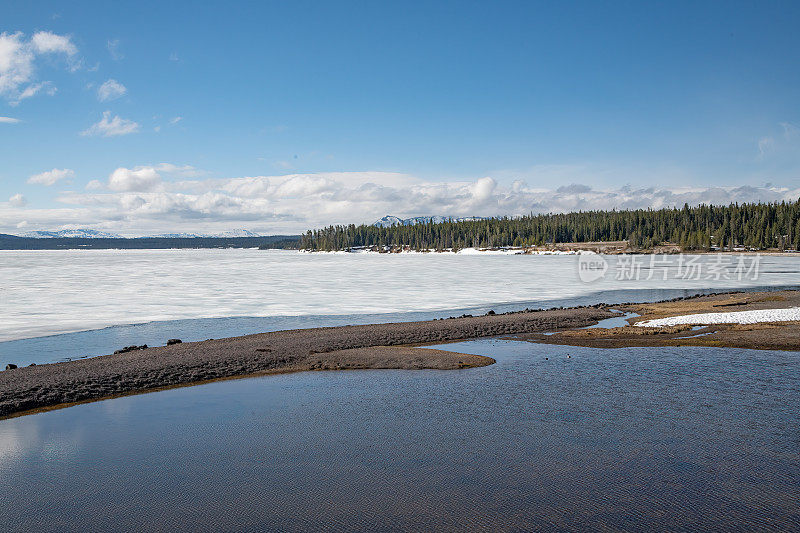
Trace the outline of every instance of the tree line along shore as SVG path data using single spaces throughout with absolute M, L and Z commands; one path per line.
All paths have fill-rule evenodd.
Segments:
M 249 237 L 155 237 L 133 238 L 98 238 L 76 237 L 45 238 L 25 237 L 4 234 L 0 234 L 0 250 L 48 250 L 71 249 L 202 249 L 229 248 L 298 249 L 300 236 L 296 235 L 284 235 Z
M 800 251 L 800 199 L 795 202 L 733 204 L 726 206 L 704 205 L 678 208 L 592 211 L 445 221 L 388 226 L 372 225 L 334 225 L 297 235 L 223 238 L 215 237 L 181 238 L 34 238 L 0 234 L 0 250 L 97 249 L 241 248 L 280 249 L 299 249 L 309 251 L 339 251 L 353 249 L 373 249 L 379 251 L 438 251 L 466 249 L 519 248 L 571 251 L 584 249 L 605 253 L 661 253 L 719 251 Z
M 311 251 L 333 251 L 357 248 L 428 250 L 457 250 L 465 248 L 544 247 L 558 248 L 564 244 L 620 242 L 626 251 L 650 251 L 663 249 L 671 251 L 800 250 L 800 200 L 794 202 L 735 204 L 725 206 L 703 205 L 692 207 L 685 205 L 681 208 L 595 211 L 488 218 L 477 220 L 451 221 L 381 227 L 374 225 L 337 225 L 306 232 L 300 239 L 299 248 Z

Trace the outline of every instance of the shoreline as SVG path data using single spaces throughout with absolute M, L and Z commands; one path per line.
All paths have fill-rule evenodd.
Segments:
M 560 243 L 554 246 L 505 246 L 482 248 L 468 247 L 456 249 L 449 248 L 441 249 L 413 249 L 407 246 L 380 247 L 376 246 L 353 247 L 333 250 L 309 249 L 297 249 L 297 253 L 310 254 L 337 254 L 356 255 L 360 254 L 379 255 L 425 255 L 429 254 L 470 256 L 491 255 L 604 255 L 608 256 L 623 255 L 733 255 L 756 256 L 799 256 L 800 250 L 781 250 L 773 248 L 760 249 L 684 249 L 674 246 L 662 246 L 651 248 L 630 248 L 626 244 L 614 242 L 589 243 Z
M 319 370 L 370 369 L 440 369 L 444 370 L 484 366 L 494 363 L 492 358 L 418 347 L 452 341 L 544 331 L 556 328 L 581 327 L 615 315 L 602 306 L 539 311 L 527 311 L 425 321 L 289 330 L 157 347 L 58 363 L 18 368 L 0 372 L 0 419 L 60 405 L 64 406 L 118 396 L 219 380 L 273 373 Z
M 474 368 L 494 364 L 493 358 L 424 347 L 472 339 L 494 337 L 548 344 L 601 348 L 695 346 L 800 351 L 800 322 L 741 324 L 717 324 L 694 328 L 690 325 L 658 327 L 637 327 L 635 323 L 670 316 L 681 316 L 699 312 L 759 309 L 780 309 L 800 305 L 800 290 L 762 291 L 742 291 L 683 297 L 652 303 L 601 304 L 544 310 L 530 310 L 422 321 L 296 329 L 156 347 L 58 363 L 24 367 L 0 372 L 0 420 L 106 399 L 227 380 L 306 371 L 375 369 L 431 369 L 448 370 Z M 620 317 L 609 309 L 639 314 L 622 327 L 585 329 L 603 319 Z
M 602 348 L 647 347 L 671 347 L 688 346 L 790 351 L 800 351 L 800 321 L 770 321 L 746 323 L 706 323 L 701 319 L 705 313 L 727 314 L 733 311 L 760 311 L 782 309 L 792 309 L 800 306 L 800 290 L 779 290 L 775 291 L 721 293 L 653 303 L 630 303 L 613 307 L 621 311 L 640 315 L 628 319 L 626 327 L 582 329 L 568 328 L 546 335 L 534 333 L 516 336 L 518 340 L 547 344 Z M 687 323 L 648 327 L 645 323 L 672 317 L 685 317 Z M 697 317 L 697 322 L 692 321 L 691 317 Z
M 137 395 L 209 384 L 219 382 L 312 371 L 333 370 L 341 371 L 352 370 L 458 370 L 488 366 L 497 362 L 491 357 L 425 348 L 425 353 L 419 356 L 425 356 L 426 360 L 422 366 L 412 368 L 406 367 L 391 367 L 373 366 L 367 367 L 345 366 L 333 368 L 298 368 L 288 367 L 247 374 L 236 375 L 162 386 L 140 390 L 135 390 L 89 399 L 43 406 L 0 416 L 0 421 L 35 414 L 47 412 L 85 404 Z M 460 342 L 456 340 L 446 342 Z M 440 362 L 442 366 L 435 366 Z

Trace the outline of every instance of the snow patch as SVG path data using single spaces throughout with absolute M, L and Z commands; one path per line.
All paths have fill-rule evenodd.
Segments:
M 658 327 L 688 324 L 750 324 L 766 322 L 800 321 L 800 308 L 780 309 L 754 310 L 747 311 L 693 314 L 642 321 L 634 325 L 642 327 Z

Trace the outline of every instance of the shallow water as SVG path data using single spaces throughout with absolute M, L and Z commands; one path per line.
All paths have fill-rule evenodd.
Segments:
M 639 314 L 631 312 L 625 313 L 612 309 L 611 310 L 619 313 L 619 316 L 601 320 L 596 324 L 588 326 L 583 329 L 595 329 L 599 328 L 604 329 L 608 329 L 629 326 L 628 319 L 640 316 Z
M 495 366 L 457 371 L 372 371 L 312 372 L 224 382 L 99 402 L 0 422 L 0 522 L 13 531 L 152 530 L 197 529 L 238 530 L 348 529 L 355 530 L 426 529 L 674 529 L 800 529 L 800 433 L 797 410 L 800 401 L 800 357 L 798 353 L 686 347 L 601 350 L 489 339 L 443 346 L 447 349 L 496 357 Z
M 674 337 L 677 339 L 688 339 L 706 336 L 711 335 L 715 333 L 714 331 L 708 331 L 710 332 L 706 332 L 692 335 L 688 336 L 678 337 Z

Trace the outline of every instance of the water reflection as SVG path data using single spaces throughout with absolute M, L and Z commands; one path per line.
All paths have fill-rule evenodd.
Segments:
M 0 522 L 16 530 L 139 530 L 146 521 L 149 529 L 342 529 L 557 528 L 671 529 L 736 527 L 790 529 L 800 527 L 800 460 L 796 452 L 800 437 L 796 409 L 800 395 L 800 362 L 796 353 L 692 348 L 599 350 L 482 339 L 446 348 L 496 357 L 496 366 L 460 371 L 382 371 L 318 372 L 225 382 L 102 402 L 0 422 L 0 490 L 11 504 L 0 507 Z

